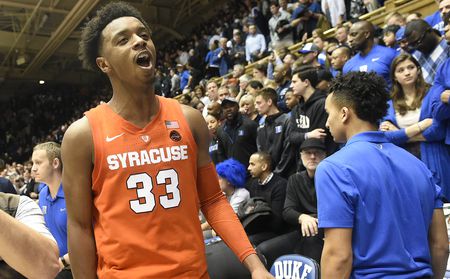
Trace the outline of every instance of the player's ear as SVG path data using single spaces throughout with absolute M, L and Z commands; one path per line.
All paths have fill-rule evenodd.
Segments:
M 107 73 L 109 70 L 110 69 L 109 64 L 105 58 L 103 57 L 97 57 L 96 59 L 96 63 L 99 68 L 102 72 Z
M 341 109 L 341 113 L 340 115 L 342 124 L 343 123 L 344 123 L 348 121 L 349 117 L 350 111 L 348 107 L 342 107 Z

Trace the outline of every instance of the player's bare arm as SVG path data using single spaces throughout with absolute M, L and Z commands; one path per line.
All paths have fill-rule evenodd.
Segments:
M 96 278 L 96 265 L 97 260 L 95 244 L 92 225 L 92 203 L 91 178 L 93 166 L 93 144 L 91 130 L 87 118 L 84 117 L 71 125 L 65 133 L 61 148 L 63 165 L 63 186 L 66 197 L 68 236 L 68 242 L 72 271 L 74 278 Z

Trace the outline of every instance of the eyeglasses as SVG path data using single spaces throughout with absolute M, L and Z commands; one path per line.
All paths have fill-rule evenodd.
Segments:
M 426 34 L 432 29 L 430 28 L 429 28 L 425 30 L 422 35 L 419 39 L 413 42 L 408 42 L 408 46 L 411 48 L 416 49 L 422 44 L 424 39 L 425 39 Z
M 323 156 L 325 155 L 325 151 L 319 150 L 303 150 L 305 151 L 301 151 L 301 154 L 305 156 L 308 156 L 309 157 L 314 155 L 316 157 Z

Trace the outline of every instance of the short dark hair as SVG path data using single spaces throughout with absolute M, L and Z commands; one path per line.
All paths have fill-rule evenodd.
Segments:
M 3 171 L 6 167 L 5 161 L 2 159 L 0 159 L 0 171 Z
M 279 5 L 278 0 L 271 0 L 270 3 L 270 5 L 269 6 L 275 5 L 273 6 L 279 7 Z
M 266 87 L 257 93 L 257 96 L 261 96 L 264 100 L 269 101 L 267 100 L 272 100 L 272 105 L 276 107 L 278 107 L 277 105 L 278 95 L 274 88 Z
M 383 31 L 383 34 L 394 33 L 395 36 L 396 32 L 400 29 L 400 26 L 396 25 L 390 25 L 386 27 L 385 27 Z
M 260 151 L 255 153 L 252 155 L 257 155 L 262 163 L 266 163 L 268 165 L 268 169 L 271 170 L 272 170 L 272 159 L 271 155 L 267 152 L 264 151 Z
M 82 31 L 81 39 L 79 45 L 79 50 L 78 54 L 84 68 L 92 70 L 99 70 L 96 63 L 96 59 L 99 55 L 101 48 L 101 35 L 103 30 L 109 23 L 118 18 L 127 16 L 134 17 L 141 21 L 150 32 L 150 28 L 138 10 L 129 4 L 124 2 L 111 2 L 97 10 L 96 16 L 87 22 Z
M 267 71 L 267 64 L 263 63 L 258 63 L 254 65 L 254 69 L 255 69 L 265 74 L 263 75 L 266 75 Z
M 303 81 L 307 80 L 310 82 L 311 86 L 315 88 L 317 85 L 319 81 L 318 78 L 317 69 L 313 67 L 309 66 L 305 66 L 307 67 L 301 67 L 292 74 L 292 76 L 298 75 L 297 76 Z
M 253 80 L 249 81 L 247 86 L 249 86 L 254 89 L 261 89 L 263 88 L 263 84 L 260 81 L 256 80 Z
M 365 72 L 350 72 L 347 74 L 336 78 L 332 81 L 329 92 L 334 94 L 332 95 L 334 103 L 341 107 L 346 106 L 352 108 L 355 112 L 358 118 L 373 124 L 377 124 L 386 115 L 388 106 L 387 103 L 389 97 L 385 80 L 374 72 L 367 73 Z

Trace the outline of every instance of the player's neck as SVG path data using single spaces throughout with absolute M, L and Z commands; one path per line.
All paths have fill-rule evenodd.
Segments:
M 117 88 L 113 86 L 113 96 L 108 104 L 113 110 L 123 118 L 138 127 L 145 127 L 159 111 L 159 103 L 152 87 L 145 90 L 141 88 L 127 88 L 119 87 Z
M 346 132 L 346 136 L 347 140 L 360 133 L 372 131 L 378 131 L 378 126 L 370 123 L 366 121 L 363 121 L 359 119 L 355 119 L 352 123 L 348 125 Z

